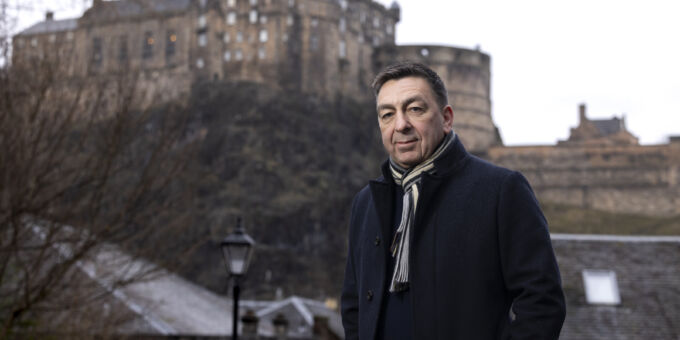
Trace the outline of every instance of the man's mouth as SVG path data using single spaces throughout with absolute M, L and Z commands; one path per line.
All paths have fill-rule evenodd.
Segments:
M 396 144 L 400 146 L 403 146 L 411 144 L 416 142 L 416 140 L 410 140 L 406 141 L 397 141 Z

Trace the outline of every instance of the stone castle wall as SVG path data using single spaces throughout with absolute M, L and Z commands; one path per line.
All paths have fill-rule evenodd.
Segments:
M 537 195 L 541 200 L 621 213 L 633 213 L 660 216 L 670 216 L 680 214 L 680 142 L 672 142 L 665 145 L 642 146 L 638 145 L 618 146 L 568 146 L 491 147 L 488 153 L 489 159 L 496 164 L 522 172 L 528 179 Z

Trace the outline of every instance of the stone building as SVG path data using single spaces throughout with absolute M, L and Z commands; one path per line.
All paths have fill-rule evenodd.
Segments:
M 579 126 L 571 129 L 572 133 L 568 140 L 554 145 L 505 147 L 491 147 L 488 152 L 488 157 L 492 162 L 521 172 L 527 177 L 540 200 L 593 209 L 623 213 L 632 213 L 659 216 L 672 216 L 680 213 L 680 138 L 670 138 L 669 143 L 656 145 L 638 145 L 636 137 L 628 132 L 622 119 L 616 118 L 609 120 L 590 120 L 585 117 L 585 105 L 581 105 L 578 110 L 581 117 Z
M 339 95 L 371 98 L 370 83 L 376 72 L 388 64 L 402 60 L 417 60 L 430 65 L 441 74 L 449 90 L 449 98 L 456 112 L 455 128 L 471 151 L 482 155 L 489 146 L 502 144 L 491 116 L 490 85 L 490 56 L 479 51 L 445 46 L 395 46 L 395 26 L 400 18 L 400 9 L 396 2 L 388 8 L 371 0 L 127 0 L 107 1 L 95 0 L 92 6 L 79 19 L 55 20 L 50 12 L 42 21 L 16 35 L 13 40 L 13 65 L 49 58 L 59 58 L 67 77 L 88 79 L 127 72 L 139 74 L 140 87 L 148 91 L 146 104 L 186 97 L 195 81 L 249 81 L 266 84 L 283 90 L 293 90 L 320 95 L 331 99 Z

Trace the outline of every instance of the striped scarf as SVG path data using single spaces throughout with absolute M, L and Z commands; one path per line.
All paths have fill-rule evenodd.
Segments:
M 444 139 L 438 147 L 429 158 L 416 166 L 409 169 L 405 169 L 398 165 L 390 158 L 390 167 L 392 175 L 396 184 L 401 186 L 404 192 L 402 213 L 401 220 L 393 239 L 390 249 L 392 257 L 396 257 L 396 262 L 389 290 L 393 292 L 403 291 L 409 288 L 409 248 L 410 234 L 413 227 L 419 195 L 419 187 L 423 173 L 435 174 L 437 169 L 434 166 L 434 161 L 440 157 L 448 148 L 454 140 L 455 134 L 451 132 L 446 135 Z

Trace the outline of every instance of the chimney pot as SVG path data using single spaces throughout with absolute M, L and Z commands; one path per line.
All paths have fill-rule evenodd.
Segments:
M 45 20 L 48 21 L 52 21 L 54 18 L 54 12 L 50 11 L 47 11 L 45 15 Z

